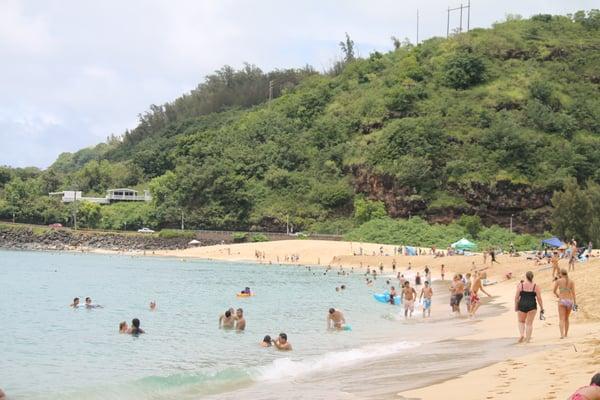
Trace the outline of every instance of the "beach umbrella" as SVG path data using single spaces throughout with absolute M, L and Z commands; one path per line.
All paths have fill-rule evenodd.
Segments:
M 201 243 L 201 242 L 195 239 L 193 240 L 192 240 L 187 244 L 192 245 L 200 245 Z
M 475 250 L 477 246 L 476 244 L 470 241 L 465 238 L 463 238 L 456 242 L 451 244 L 451 247 L 458 250 Z
M 552 238 L 542 240 L 542 244 L 544 244 L 551 247 L 559 248 L 567 245 L 564 245 L 566 244 L 556 237 L 552 237 Z

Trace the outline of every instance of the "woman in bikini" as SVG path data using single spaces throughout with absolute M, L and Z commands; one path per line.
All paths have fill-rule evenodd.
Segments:
M 600 373 L 596 373 L 592 378 L 589 386 L 586 386 L 578 389 L 574 394 L 569 397 L 569 400 L 600 400 Z
M 571 312 L 576 304 L 576 298 L 574 282 L 568 278 L 568 274 L 567 270 L 563 268 L 560 272 L 560 278 L 555 283 L 553 292 L 558 298 L 559 325 L 560 327 L 561 339 L 566 338 L 568 334 L 569 326 L 569 317 Z
M 543 312 L 543 304 L 541 296 L 541 290 L 533 281 L 534 274 L 529 270 L 526 274 L 526 281 L 521 281 L 517 286 L 515 298 L 515 310 L 518 314 L 518 324 L 520 335 L 519 343 L 524 342 L 529 343 L 531 338 L 533 327 L 533 321 L 535 318 L 537 311 L 537 303 L 539 303 L 542 314 Z

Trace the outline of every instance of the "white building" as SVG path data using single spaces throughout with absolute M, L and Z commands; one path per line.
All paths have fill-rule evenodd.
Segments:
M 109 204 L 116 201 L 151 201 L 152 197 L 148 190 L 144 190 L 144 195 L 139 195 L 137 190 L 125 188 L 118 189 L 111 189 L 107 191 L 107 195 L 104 197 L 87 197 L 83 196 L 81 191 L 66 191 L 49 193 L 50 196 L 62 196 L 62 203 L 71 203 L 77 201 L 86 201 L 99 204 Z

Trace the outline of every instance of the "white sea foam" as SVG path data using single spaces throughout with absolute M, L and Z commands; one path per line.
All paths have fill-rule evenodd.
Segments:
M 322 371 L 329 371 L 354 365 L 364 361 L 386 357 L 413 348 L 420 346 L 420 343 L 414 342 L 401 341 L 388 345 L 368 346 L 342 351 L 327 353 L 321 356 L 300 361 L 295 361 L 287 357 L 277 359 L 267 366 L 257 367 L 253 378 L 258 381 L 268 381 L 294 378 Z

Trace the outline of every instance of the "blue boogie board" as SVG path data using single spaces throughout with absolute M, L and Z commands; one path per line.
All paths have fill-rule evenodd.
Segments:
M 390 296 L 388 292 L 384 292 L 386 293 L 378 294 L 373 294 L 374 299 L 379 302 L 384 303 L 390 304 Z M 400 300 L 400 296 L 395 295 L 394 299 L 394 303 L 395 305 L 399 305 L 401 304 Z

